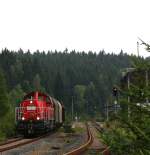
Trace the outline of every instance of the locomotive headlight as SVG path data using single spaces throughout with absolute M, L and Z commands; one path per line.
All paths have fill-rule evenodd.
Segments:
M 24 116 L 23 118 L 22 116 L 22 120 L 25 120 Z
M 37 117 L 37 120 L 40 120 L 40 117 Z

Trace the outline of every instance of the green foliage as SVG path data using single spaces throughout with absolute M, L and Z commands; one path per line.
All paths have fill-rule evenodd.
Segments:
M 102 137 L 104 140 L 111 148 L 112 153 L 116 155 L 127 155 L 125 154 L 132 155 L 140 155 L 144 154 L 145 155 L 149 155 L 150 153 L 150 105 L 145 101 L 150 98 L 149 97 L 150 91 L 150 85 L 146 85 L 145 78 L 142 73 L 149 70 L 149 65 L 146 60 L 139 60 L 137 64 L 136 63 L 134 60 L 135 67 L 135 70 L 129 75 L 131 80 L 129 89 L 122 89 L 122 93 L 123 95 L 119 102 L 121 106 L 121 110 L 115 115 L 114 120 L 118 123 L 110 122 L 113 124 L 112 128 L 103 133 Z M 128 99 L 129 96 L 129 101 Z
M 1 119 L 1 130 L 0 130 L 3 135 L 2 138 L 7 137 L 9 137 L 15 135 L 15 118 L 14 107 L 10 108 L 9 110 L 3 119 Z
M 84 97 L 86 86 L 82 85 L 76 85 L 74 88 L 75 96 L 76 96 L 81 99 L 85 98 Z
M 62 79 L 62 78 L 59 72 L 56 74 L 54 86 L 54 94 L 55 98 L 56 98 L 61 101 L 63 101 L 64 93 L 64 85 Z
M 4 76 L 1 70 L 0 71 L 0 108 L 1 106 L 0 111 L 0 117 L 3 117 L 7 111 L 8 109 L 8 101 L 6 88 L 6 84 Z
M 11 110 L 12 106 L 9 104 L 8 97 L 6 89 L 6 86 L 5 79 L 1 70 L 0 71 L 0 107 L 1 105 L 0 116 L 1 116 L 0 119 L 0 141 L 5 139 L 5 137 L 9 136 L 14 130 L 13 131 L 14 123 L 14 117 L 11 116 L 15 116 L 12 113 L 12 108 Z
M 4 71 L 9 92 L 14 89 L 19 83 L 24 93 L 27 93 L 34 90 L 40 90 L 46 92 L 52 96 L 62 101 L 65 105 L 67 113 L 71 111 L 71 104 L 72 96 L 76 96 L 74 89 L 77 85 L 86 87 L 85 92 L 83 98 L 83 92 L 79 99 L 75 99 L 77 102 L 76 107 L 79 111 L 80 106 L 82 110 L 84 106 L 83 116 L 88 112 L 91 116 L 95 115 L 95 105 L 98 112 L 99 111 L 104 112 L 104 105 L 107 99 L 107 96 L 111 93 L 111 89 L 114 83 L 117 83 L 120 75 L 119 70 L 130 65 L 130 57 L 122 52 L 118 55 L 112 54 L 107 54 L 106 55 L 104 51 L 100 51 L 98 54 L 90 52 L 89 53 L 72 51 L 68 53 L 68 49 L 62 52 L 55 51 L 42 52 L 37 51 L 31 54 L 29 50 L 25 53 L 21 48 L 16 52 L 14 51 L 12 52 L 5 48 L 0 54 L 0 65 Z
M 85 131 L 85 129 L 80 127 L 76 127 L 72 130 L 76 133 L 84 133 Z
M 135 135 L 132 134 L 132 132 L 126 130 L 126 129 L 119 127 L 121 128 L 113 128 L 110 130 L 105 131 L 102 135 L 101 137 L 104 141 L 106 143 L 110 146 L 110 151 L 111 149 L 112 154 L 119 155 L 124 155 L 129 154 L 133 155 L 139 152 L 137 151 L 139 150 L 135 151 L 134 145 L 133 147 L 135 139 Z
M 0 130 L 0 141 L 4 141 L 6 138 L 5 132 L 2 132 L 2 130 Z
M 85 93 L 85 98 L 87 106 L 87 112 L 90 116 L 94 116 L 96 114 L 97 106 L 98 105 L 97 102 L 97 97 L 96 99 L 97 95 L 96 97 L 97 93 L 96 95 L 96 90 L 95 86 L 93 82 L 89 82 L 91 83 L 87 86 Z
M 0 124 L 0 140 L 4 140 L 7 137 L 13 136 L 15 133 L 15 107 L 21 102 L 22 98 L 24 95 L 24 94 L 20 86 L 21 85 L 17 85 L 7 96 L 8 100 L 7 101 L 7 112 L 4 113 L 4 117 L 2 118 L 1 116 L 0 122 L 1 126 Z
M 76 105 L 75 104 L 76 108 L 75 111 L 79 112 L 77 113 L 79 114 L 87 112 L 85 111 L 85 109 L 86 111 L 85 106 L 86 108 L 84 96 L 85 94 L 86 86 L 82 85 L 76 85 L 74 88 L 74 92 L 75 98 L 74 96 L 74 101 Z M 82 116 L 81 114 L 80 116 Z
M 39 74 L 36 74 L 33 80 L 33 87 L 32 91 L 36 91 L 45 92 L 45 90 L 41 85 L 41 80 Z
M 148 69 L 149 71 L 150 67 L 150 63 L 148 59 L 145 59 L 145 60 L 142 58 L 138 58 L 138 59 L 134 57 L 132 59 L 132 64 L 133 68 L 135 68 L 137 70 L 147 70 Z
M 95 115 L 100 116 L 99 112 L 100 113 L 104 113 L 104 106 L 108 96 L 111 92 L 111 89 L 114 83 L 118 82 L 120 75 L 119 70 L 125 67 L 130 66 L 130 57 L 122 52 L 118 55 L 113 54 L 107 54 L 103 51 L 100 51 L 98 54 L 90 52 L 89 53 L 72 51 L 69 53 L 67 49 L 62 52 L 55 51 L 41 52 L 37 51 L 31 54 L 29 50 L 25 52 L 21 49 L 17 51 L 10 51 L 4 48 L 0 54 L 0 65 L 4 72 L 2 75 L 0 70 L 0 106 L 3 107 L 0 111 L 0 116 L 5 116 L 5 120 L 0 118 L 0 123 L 4 123 L 2 128 L 0 126 L 0 134 L 3 137 L 13 134 L 14 112 L 15 106 L 19 104 L 25 94 L 30 92 L 34 90 L 38 90 L 46 92 L 64 103 L 66 114 L 70 121 L 71 119 L 71 110 L 72 96 L 74 101 L 74 113 L 78 115 L 82 119 L 89 119 L 94 117 Z M 8 88 L 6 91 L 6 84 L 7 83 Z
M 13 111 L 15 107 L 18 106 L 18 105 L 22 100 L 25 94 L 22 89 L 20 85 L 18 84 L 15 88 L 10 91 L 8 95 L 9 104 L 13 107 Z

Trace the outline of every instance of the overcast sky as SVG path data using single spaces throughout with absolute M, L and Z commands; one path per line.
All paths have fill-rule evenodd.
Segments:
M 30 49 L 31 51 L 40 50 L 63 50 L 67 48 L 71 50 L 75 49 L 79 51 L 86 51 L 86 52 L 90 50 L 98 52 L 103 49 L 108 53 L 109 52 L 119 53 L 121 49 L 130 54 L 132 53 L 137 54 L 137 37 L 141 38 L 146 42 L 150 43 L 150 0 L 0 0 L 0 49 L 7 47 L 8 49 L 17 50 L 21 48 L 24 50 Z M 140 45 L 140 55 L 146 56 L 150 56 L 150 54 L 144 50 L 143 45 Z

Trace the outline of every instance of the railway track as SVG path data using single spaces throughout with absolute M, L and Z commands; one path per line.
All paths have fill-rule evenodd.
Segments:
M 10 150 L 24 145 L 37 141 L 40 139 L 41 139 L 49 135 L 50 134 L 45 134 L 45 135 L 30 139 L 25 139 L 22 137 L 7 141 L 7 142 L 0 144 L 0 152 L 2 152 Z
M 15 152 L 22 146 L 27 147 L 24 145 L 32 143 L 34 145 L 33 141 L 34 142 L 46 137 L 47 139 L 48 140 L 44 141 L 42 139 L 42 143 L 44 144 L 40 149 L 40 144 L 39 147 L 37 148 L 31 147 L 34 148 L 34 151 L 30 150 L 30 147 L 29 149 L 29 153 L 27 153 L 32 155 L 36 153 L 40 155 L 40 151 L 42 153 L 47 151 L 47 153 L 51 154 L 50 152 L 51 149 L 55 149 L 55 153 L 56 155 L 58 151 L 60 155 L 86 155 L 86 153 L 85 153 L 91 146 L 91 145 L 95 139 L 92 128 L 96 128 L 91 124 L 90 127 L 87 123 L 86 125 L 87 135 L 84 143 L 76 145 L 76 146 L 71 144 L 73 147 L 70 148 L 70 151 L 68 148 L 66 151 L 62 149 L 63 150 L 60 150 L 62 146 L 60 136 L 58 140 L 58 133 L 52 134 L 47 134 L 36 138 L 30 139 L 17 139 L 13 141 L 6 144 L 0 145 L 0 152 L 4 152 L 9 150 L 12 151 L 14 151 L 10 149 L 14 149 L 16 148 Z M 105 147 L 106 148 L 100 151 L 103 155 L 109 155 L 109 148 Z M 60 143 L 59 144 L 57 143 L 50 145 L 48 145 L 48 143 L 50 140 L 50 138 L 54 139 L 52 140 Z M 39 142 L 37 143 L 41 144 L 41 142 Z M 47 137 L 48 135 L 51 137 Z M 44 145 L 46 144 L 47 146 Z M 98 124 L 97 127 L 98 128 Z M 62 153 L 60 154 L 60 152 Z M 86 133 L 85 134 L 86 136 Z M 63 140 L 62 141 L 63 143 Z M 74 140 L 73 141 L 74 143 Z M 23 152 L 22 153 L 23 155 Z M 36 144 L 37 142 L 35 144 Z
M 89 127 L 87 123 L 86 125 L 88 138 L 86 143 L 77 148 L 75 148 L 75 149 L 70 151 L 70 152 L 65 153 L 62 155 L 81 155 L 81 153 L 85 152 L 91 144 L 93 141 L 93 137 Z
M 62 154 L 67 155 L 76 153 L 80 154 L 90 145 L 92 138 L 90 132 L 89 134 L 88 125 L 87 127 L 88 135 L 88 139 L 86 143 L 78 148 L 77 148 L 80 144 L 80 142 L 77 146 L 77 144 L 73 145 L 72 144 L 74 144 L 74 140 L 72 140 L 76 137 L 73 137 L 77 134 L 71 136 L 72 138 L 70 139 L 72 139 L 68 144 L 70 148 L 71 151 L 70 152 L 68 148 L 67 150 L 67 142 L 65 142 L 64 144 L 63 135 L 62 138 L 60 133 L 49 134 L 46 134 L 46 135 L 31 139 L 23 139 L 23 138 L 12 140 L 8 142 L 1 145 L 0 146 L 0 152 L 6 154 L 13 154 L 17 153 L 26 154 L 30 154 L 32 155 L 46 153 L 53 154 L 54 152 L 52 151 L 55 151 L 56 154 L 62 152 Z M 63 150 L 61 150 L 62 145 L 66 146 L 66 151 L 67 153 L 64 153 Z M 53 141 L 59 142 L 57 143 L 53 143 Z M 66 139 L 68 139 L 69 133 L 68 136 L 66 135 L 67 136 Z M 74 151 L 73 149 L 76 147 L 76 148 Z M 31 145 L 26 145 L 26 144 L 30 144 Z M 71 146 L 69 143 L 71 142 Z M 61 142 L 63 142 L 62 144 L 61 145 Z M 87 134 L 85 133 L 84 133 L 85 135 Z M 75 140 L 76 142 L 78 141 L 76 140 Z M 38 148 L 35 147 L 38 146 Z M 79 139 L 78 142 L 80 141 Z M 37 143 L 32 143 L 35 142 Z M 61 141 L 58 141 L 59 140 Z M 68 152 L 67 151 L 68 149 Z
M 96 131 L 101 132 L 102 132 L 103 129 L 99 126 L 100 125 L 96 123 L 92 123 L 89 127 L 88 123 L 87 126 L 88 139 L 86 143 L 80 146 L 80 147 L 73 150 L 67 153 L 63 154 L 64 155 L 88 155 L 92 152 L 93 155 L 96 152 L 98 152 L 102 154 L 103 155 L 110 155 L 109 149 L 110 148 L 105 145 L 101 143 L 101 145 L 97 147 L 96 145 L 95 147 L 96 140 L 95 140 L 96 138 L 93 130 L 94 130 L 95 127 Z
M 97 152 L 97 151 L 102 154 L 103 155 L 110 155 L 109 148 L 109 147 L 105 146 L 107 145 L 101 144 L 100 148 L 98 148 L 98 151 L 97 148 L 93 148 L 94 147 L 90 145 L 93 144 L 91 145 L 95 145 L 95 141 L 94 143 L 96 137 L 95 136 L 93 131 L 94 127 L 98 132 L 102 132 L 103 129 L 98 125 L 100 124 L 95 123 L 93 124 L 92 122 L 91 128 L 87 123 L 86 127 L 87 126 L 88 139 L 86 143 L 75 149 L 67 153 L 63 154 L 64 155 L 84 155 L 82 154 L 86 155 L 90 155 L 89 154 L 90 151 L 87 149 L 91 149 L 93 153 L 94 152 Z M 93 126 L 93 130 L 92 128 Z M 93 150 L 95 149 L 95 151 Z
M 104 129 L 96 122 L 94 122 L 93 125 L 96 129 L 98 132 L 102 133 Z
M 104 129 L 97 123 L 95 123 L 97 122 L 93 123 L 93 125 L 98 132 L 101 133 L 102 133 Z M 110 151 L 108 150 L 111 148 L 105 145 L 105 147 L 103 151 L 100 153 L 103 155 L 110 155 Z
M 18 138 L 13 138 L 6 140 L 8 141 L 2 142 L 0 143 L 0 147 L 4 145 L 12 143 L 18 141 L 22 139 L 22 137 L 16 137 Z

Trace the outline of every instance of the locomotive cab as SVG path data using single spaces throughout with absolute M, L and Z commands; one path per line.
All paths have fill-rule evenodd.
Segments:
M 16 121 L 17 131 L 22 134 L 26 135 L 44 132 L 52 129 L 54 125 L 54 109 L 53 104 L 49 96 L 39 92 L 34 92 L 27 94 L 24 98 L 24 100 L 20 103 L 19 107 L 16 107 Z

